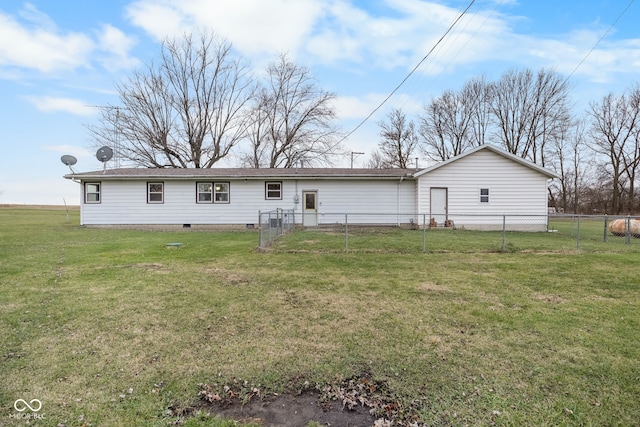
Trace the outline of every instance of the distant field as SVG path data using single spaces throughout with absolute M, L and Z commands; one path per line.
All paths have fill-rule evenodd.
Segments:
M 501 234 L 427 233 L 429 251 L 422 254 L 422 234 L 355 235 L 346 254 L 343 235 L 303 231 L 285 237 L 264 253 L 257 252 L 257 232 L 163 232 L 80 228 L 78 210 L 59 208 L 0 207 L 0 425 L 25 425 L 24 416 L 31 415 L 30 425 L 101 426 L 228 426 L 237 424 L 219 419 L 199 393 L 206 384 L 213 396 L 231 389 L 246 399 L 258 399 L 358 378 L 376 386 L 393 406 L 397 425 L 578 426 L 637 425 L 640 418 L 640 293 L 637 242 L 600 245 L 576 250 L 573 224 L 559 224 L 557 236 L 525 234 L 503 254 Z M 18 400 L 42 402 L 38 412 L 16 410 Z M 470 236 L 489 239 L 480 248 L 460 249 Z M 566 248 L 549 249 L 548 238 L 567 239 Z M 182 242 L 181 249 L 166 249 L 167 242 Z M 602 227 L 593 224 L 593 236 L 601 236 Z M 396 248 L 417 245 L 409 251 Z
M 62 205 L 30 205 L 8 204 L 0 204 L 0 209 L 8 209 L 31 210 L 35 209 L 40 210 L 44 209 L 45 210 L 74 210 L 79 211 L 79 205 L 70 205 L 66 206 Z

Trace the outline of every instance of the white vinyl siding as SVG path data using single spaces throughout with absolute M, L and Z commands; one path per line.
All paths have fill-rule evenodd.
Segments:
M 265 180 L 228 180 L 229 203 L 198 203 L 194 198 L 195 180 L 164 181 L 164 204 L 145 203 L 146 181 L 102 181 L 103 197 L 100 207 L 84 204 L 82 212 L 82 221 L 84 225 L 116 224 L 228 224 L 232 225 L 253 224 L 258 223 L 258 212 L 279 209 L 294 209 L 296 213 L 301 213 L 301 196 L 303 190 L 314 190 L 318 192 L 318 213 L 329 219 L 329 213 L 380 213 L 385 214 L 390 223 L 396 223 L 397 217 L 390 214 L 415 212 L 415 181 L 406 179 L 401 183 L 397 180 L 376 180 L 282 179 L 282 200 L 265 200 Z M 297 193 L 299 197 L 297 204 L 295 197 Z M 337 217 L 330 217 L 334 223 Z M 300 222 L 301 218 L 296 217 L 296 221 Z
M 448 187 L 448 207 L 449 219 L 453 219 L 456 226 L 462 226 L 466 223 L 480 222 L 501 224 L 503 220 L 496 215 L 540 215 L 539 217 L 522 219 L 522 222 L 530 222 L 534 225 L 546 225 L 547 203 L 547 177 L 537 171 L 488 150 L 482 150 L 433 170 L 419 177 L 418 185 L 419 205 L 420 212 L 429 212 L 429 189 L 433 187 Z M 481 202 L 481 189 L 489 189 L 488 202 Z M 463 216 L 456 219 L 456 214 Z M 485 213 L 488 217 L 481 217 Z M 475 219 L 469 217 L 475 215 Z

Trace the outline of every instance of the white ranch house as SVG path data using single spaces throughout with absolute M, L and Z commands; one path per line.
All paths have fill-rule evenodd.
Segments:
M 68 174 L 64 177 L 79 182 L 81 191 L 81 224 L 87 226 L 177 226 L 181 227 L 232 226 L 257 226 L 260 212 L 280 209 L 293 211 L 296 224 L 307 226 L 322 225 L 324 218 L 336 214 L 390 214 L 382 216 L 384 223 L 412 222 L 420 225 L 425 222 L 440 226 L 453 223 L 457 227 L 487 229 L 503 227 L 501 215 L 528 217 L 526 221 L 517 221 L 520 229 L 544 231 L 546 227 L 548 181 L 557 177 L 556 173 L 490 145 L 483 145 L 449 160 L 424 169 L 375 169 L 311 168 L 276 169 L 224 168 L 198 169 L 130 168 Z M 361 215 L 361 222 L 380 224 L 380 217 Z

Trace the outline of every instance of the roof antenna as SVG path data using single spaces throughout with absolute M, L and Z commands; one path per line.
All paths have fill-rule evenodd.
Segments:
M 96 153 L 96 157 L 99 161 L 103 163 L 103 174 L 105 173 L 106 169 L 106 162 L 110 160 L 113 156 L 113 151 L 110 147 L 106 146 L 102 146 L 104 147 L 99 148 Z
M 60 161 L 67 166 L 68 166 L 72 173 L 76 173 L 75 172 L 71 166 L 75 165 L 77 163 L 77 159 L 74 156 L 70 155 L 62 155 Z

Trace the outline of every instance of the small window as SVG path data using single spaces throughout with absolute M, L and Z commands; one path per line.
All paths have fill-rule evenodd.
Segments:
M 101 183 L 85 183 L 85 203 L 101 203 Z
M 163 183 L 159 183 L 148 183 L 148 194 L 147 199 L 148 203 L 163 203 L 163 190 L 164 186 Z
M 230 198 L 229 197 L 229 192 L 230 184 L 227 182 L 219 183 L 221 182 L 213 183 L 214 193 L 214 203 L 229 203 Z
M 266 182 L 265 187 L 265 199 L 270 200 L 282 200 L 282 182 Z
M 481 188 L 480 191 L 480 203 L 489 203 L 489 189 L 487 188 Z
M 213 183 L 197 183 L 197 203 L 213 203 Z

